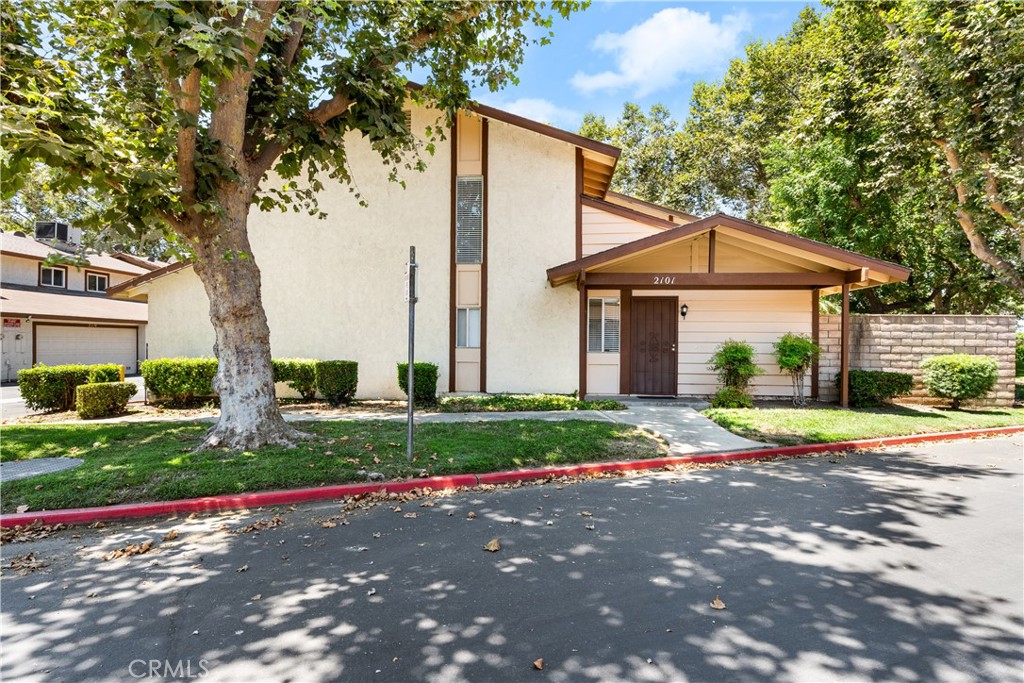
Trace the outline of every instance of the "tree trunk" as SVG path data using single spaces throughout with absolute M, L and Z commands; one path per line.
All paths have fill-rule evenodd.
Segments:
M 216 335 L 215 355 L 218 359 L 218 370 L 212 385 L 220 399 L 220 416 L 217 424 L 208 431 L 199 449 L 225 447 L 237 450 L 247 450 L 266 445 L 293 447 L 307 435 L 287 425 L 277 407 L 272 372 L 269 327 L 262 303 L 260 272 L 251 251 L 247 235 L 248 199 L 243 191 L 221 204 L 225 212 L 213 240 L 200 240 L 196 246 L 195 270 L 203 284 L 210 302 L 210 316 Z

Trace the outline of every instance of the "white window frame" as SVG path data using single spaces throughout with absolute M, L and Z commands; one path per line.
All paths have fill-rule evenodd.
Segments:
M 459 307 L 456 311 L 456 348 L 481 348 L 482 313 L 480 307 Z M 476 327 L 474 335 L 473 323 Z
M 88 272 L 85 274 L 86 286 L 86 291 L 93 293 L 105 293 L 107 288 L 109 287 L 109 275 L 102 273 L 92 272 Z M 102 278 L 104 282 L 104 286 L 101 288 L 90 288 L 90 278 Z
M 57 267 L 41 266 L 40 275 L 40 286 L 45 287 L 63 289 L 67 289 L 67 269 L 62 267 Z M 53 283 L 53 277 L 52 273 L 60 272 L 61 284 L 58 285 Z M 44 282 L 44 276 L 47 272 L 51 273 L 50 278 L 51 282 L 48 284 Z
M 587 325 L 588 353 L 620 353 L 621 347 L 621 302 L 620 297 L 589 297 L 587 308 L 588 321 Z M 592 315 L 592 304 L 597 301 L 601 301 L 600 334 L 600 348 L 596 349 L 592 348 L 592 340 L 591 329 L 592 323 L 595 319 Z M 608 324 L 611 319 L 618 323 L 618 333 L 614 339 L 614 345 L 608 334 Z M 608 307 L 612 305 L 617 309 L 618 315 L 614 318 L 608 318 Z

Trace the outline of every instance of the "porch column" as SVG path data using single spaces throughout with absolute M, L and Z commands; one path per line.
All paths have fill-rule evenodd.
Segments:
M 815 345 L 820 345 L 820 325 L 819 302 L 820 297 L 819 290 L 815 289 L 812 292 L 811 302 L 812 340 Z M 819 359 L 815 356 L 811 366 L 811 379 L 810 398 L 817 400 L 819 397 Z
M 579 299 L 579 383 L 578 396 L 581 400 L 585 399 L 587 388 L 587 331 L 588 297 L 586 288 L 582 283 L 578 283 Z
M 850 322 L 849 299 L 850 288 L 849 284 L 843 284 L 842 289 L 841 336 L 840 369 L 841 380 L 840 405 L 844 409 L 849 407 L 849 385 L 850 329 Z

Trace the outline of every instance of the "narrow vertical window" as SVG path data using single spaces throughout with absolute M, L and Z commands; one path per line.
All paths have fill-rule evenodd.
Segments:
M 478 176 L 458 177 L 456 185 L 456 262 L 462 264 L 482 264 L 483 220 L 483 178 Z
M 595 353 L 618 353 L 620 349 L 620 303 L 618 298 L 589 298 L 588 303 L 588 352 Z
M 456 346 L 459 348 L 480 348 L 481 313 L 479 308 L 458 308 L 457 313 Z

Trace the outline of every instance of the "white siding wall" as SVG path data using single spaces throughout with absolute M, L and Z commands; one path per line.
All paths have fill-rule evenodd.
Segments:
M 0 261 L 0 278 L 4 283 L 8 283 L 29 286 L 36 286 L 38 283 L 38 261 L 34 260 L 4 255 Z
M 593 254 L 663 231 L 662 229 L 631 220 L 590 206 L 582 206 L 583 257 Z
M 148 357 L 143 344 L 141 354 L 144 358 L 185 357 L 212 357 L 215 337 L 209 317 L 209 302 L 202 284 L 192 268 L 186 268 L 155 280 L 149 283 L 147 340 L 148 344 Z
M 791 396 L 792 386 L 789 376 L 778 371 L 771 345 L 787 332 L 811 335 L 811 295 L 809 291 L 769 291 L 755 290 L 735 291 L 687 290 L 670 292 L 660 291 L 634 291 L 633 297 L 674 295 L 689 306 L 686 320 L 679 320 L 679 378 L 678 391 L 680 395 L 709 395 L 717 390 L 717 377 L 706 366 L 717 345 L 727 339 L 749 342 L 755 348 L 757 364 L 767 372 L 752 382 L 752 394 L 759 396 Z
M 545 269 L 572 260 L 575 255 L 575 149 L 570 145 L 492 120 L 489 126 L 488 168 L 488 282 L 487 391 L 492 392 L 525 391 L 571 392 L 578 387 L 579 292 L 573 287 L 552 288 L 546 281 Z

